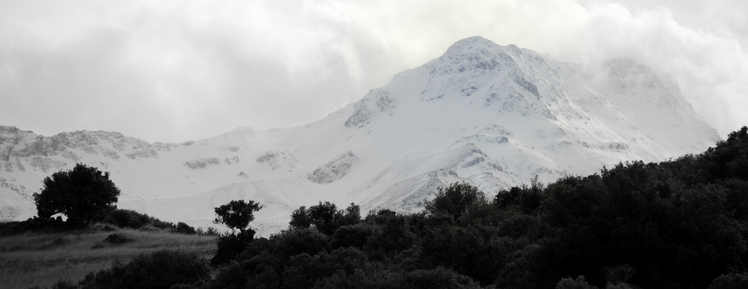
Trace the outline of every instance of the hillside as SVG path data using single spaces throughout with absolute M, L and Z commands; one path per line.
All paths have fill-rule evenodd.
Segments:
M 101 228 L 90 228 L 75 231 L 59 232 L 31 232 L 3 235 L 0 241 L 0 275 L 3 281 L 1 287 L 9 289 L 14 288 L 24 289 L 34 287 L 49 288 L 59 280 L 76 281 L 83 279 L 88 273 L 110 268 L 115 261 L 124 263 L 141 254 L 145 254 L 167 249 L 194 252 L 209 260 L 216 252 L 215 236 L 185 235 L 158 230 L 110 229 L 116 231 L 101 230 Z M 106 241 L 113 234 L 118 234 L 130 240 L 120 244 Z
M 479 36 L 456 41 L 442 56 L 416 68 L 402 72 L 384 87 L 372 90 L 359 101 L 346 106 L 313 123 L 285 129 L 259 130 L 240 128 L 208 139 L 177 144 L 149 143 L 117 133 L 81 131 L 46 137 L 12 127 L 0 127 L 0 218 L 23 219 L 35 214 L 30 196 L 39 190 L 43 177 L 81 162 L 111 173 L 111 178 L 122 190 L 119 206 L 143 212 L 168 221 L 184 221 L 194 226 L 208 226 L 213 216 L 212 208 L 233 199 L 252 199 L 266 205 L 257 215 L 256 225 L 262 234 L 286 227 L 290 211 L 303 205 L 312 205 L 322 200 L 333 200 L 341 207 L 355 201 L 365 211 L 377 208 L 388 208 L 405 212 L 421 211 L 424 199 L 431 198 L 437 187 L 463 180 L 476 185 L 489 194 L 525 182 L 537 175 L 540 181 L 549 182 L 567 174 L 585 175 L 624 160 L 660 161 L 680 155 L 702 151 L 719 139 L 715 131 L 697 117 L 675 84 L 646 66 L 630 59 L 616 59 L 587 66 L 559 62 L 548 56 L 512 45 L 501 46 Z

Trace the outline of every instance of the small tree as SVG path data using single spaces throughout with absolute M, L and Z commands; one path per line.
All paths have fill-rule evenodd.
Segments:
M 33 197 L 37 207 L 38 217 L 42 219 L 48 219 L 59 213 L 66 215 L 68 223 L 78 226 L 85 225 L 101 219 L 109 212 L 115 209 L 120 191 L 110 179 L 108 172 L 103 173 L 94 167 L 89 167 L 83 164 L 78 163 L 71 171 L 60 171 L 43 180 L 44 187 L 40 193 L 34 193 Z
M 255 231 L 248 228 L 249 223 L 254 220 L 254 213 L 262 209 L 262 205 L 252 200 L 246 202 L 243 200 L 232 200 L 227 204 L 215 208 L 216 217 L 214 223 L 219 224 L 223 224 L 232 229 L 232 234 L 219 235 L 217 241 L 217 250 L 216 255 L 211 259 L 211 264 L 216 265 L 230 261 L 237 255 L 242 252 L 247 245 L 251 243 L 254 237 Z M 234 230 L 239 230 L 238 235 Z
M 309 217 L 311 221 L 315 226 L 317 230 L 329 236 L 331 236 L 337 228 L 336 228 L 335 224 L 337 220 L 341 217 L 341 213 L 337 209 L 336 205 L 332 203 L 328 202 L 320 202 L 318 205 L 312 206 L 308 209 Z
M 243 200 L 232 200 L 227 204 L 215 208 L 215 212 L 217 216 L 213 222 L 217 224 L 223 224 L 232 229 L 232 231 L 237 229 L 241 232 L 247 229 L 249 223 L 254 220 L 254 213 L 262 209 L 262 205 L 259 203 L 252 200 L 246 202 Z

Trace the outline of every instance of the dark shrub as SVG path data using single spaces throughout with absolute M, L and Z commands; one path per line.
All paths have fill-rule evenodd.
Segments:
M 197 234 L 197 232 L 195 228 L 186 224 L 187 223 L 179 222 L 177 225 L 177 233 L 186 234 Z
M 176 225 L 172 224 L 174 223 L 162 221 L 158 219 L 154 219 L 152 220 L 152 224 L 154 227 L 164 230 L 162 229 L 172 228 L 176 228 Z
M 271 239 L 275 241 L 279 241 L 281 251 L 283 256 L 287 258 L 288 257 L 303 254 L 314 255 L 324 251 L 327 249 L 328 237 L 314 229 L 298 229 L 296 230 L 285 231 L 278 235 L 274 235 Z
M 735 273 L 733 274 L 722 275 L 714 279 L 708 289 L 731 289 L 748 288 L 748 273 L 744 273 L 738 274 Z
M 161 250 L 150 254 L 140 254 L 125 265 L 115 262 L 110 269 L 88 274 L 80 283 L 82 289 L 115 288 L 150 289 L 169 288 L 175 285 L 182 284 L 188 285 L 198 283 L 209 279 L 210 269 L 206 261 L 193 252 Z
M 405 272 L 396 268 L 388 268 L 374 267 L 363 270 L 356 270 L 355 273 L 349 275 L 342 272 L 338 272 L 333 276 L 316 283 L 314 288 L 360 288 L 364 289 L 375 288 L 412 289 L 440 288 L 451 289 L 474 288 L 480 288 L 479 285 L 468 277 L 456 273 L 448 269 L 438 268 Z
M 255 231 L 250 229 L 248 229 L 237 234 L 229 234 L 219 235 L 217 239 L 217 250 L 216 254 L 211 261 L 211 265 L 217 265 L 225 263 L 234 259 L 238 254 L 242 252 L 247 245 L 251 243 L 254 237 Z
M 116 209 L 108 214 L 103 221 L 103 222 L 119 226 L 120 227 L 129 227 L 135 229 L 139 228 L 150 223 L 152 218 L 147 215 L 139 213 L 135 211 L 122 209 Z
M 117 233 L 113 233 L 115 234 L 111 234 L 106 238 L 102 241 L 109 243 L 114 244 L 122 244 L 128 242 L 134 241 L 134 240 Z
M 455 221 L 464 215 L 469 213 L 473 210 L 478 210 L 481 206 L 485 206 L 487 203 L 484 193 L 475 186 L 462 182 L 464 183 L 454 183 L 445 188 L 439 188 L 434 199 L 425 201 L 424 208 L 431 215 L 451 215 Z
M 372 234 L 372 227 L 369 225 L 359 224 L 357 225 L 347 226 L 343 226 L 337 229 L 333 235 L 330 244 L 332 249 L 343 247 L 351 247 L 362 248 L 366 245 L 368 237 Z

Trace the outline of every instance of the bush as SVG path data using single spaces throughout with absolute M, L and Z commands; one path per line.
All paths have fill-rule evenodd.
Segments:
M 707 289 L 733 289 L 748 288 L 748 273 L 744 273 L 739 274 L 735 273 L 732 274 L 722 275 L 714 279 L 712 283 Z
M 16 222 L 0 223 L 0 236 L 13 235 L 32 231 L 39 232 L 56 232 L 76 229 L 77 227 L 62 221 L 61 218 L 49 219 L 43 219 L 35 217 L 36 218 L 30 218 L 25 221 Z
M 332 276 L 316 283 L 314 288 L 358 288 L 367 289 L 382 288 L 405 289 L 436 288 L 455 289 L 480 288 L 479 285 L 468 277 L 458 274 L 451 270 L 443 268 L 438 268 L 423 270 L 416 270 L 408 272 L 404 272 L 398 268 L 386 267 L 388 268 L 376 267 L 356 270 L 353 274 L 346 274 L 339 272 Z
M 330 244 L 332 249 L 343 247 L 350 247 L 363 248 L 366 244 L 368 239 L 372 234 L 372 227 L 368 225 L 359 224 L 357 225 L 347 226 L 343 226 L 337 229 L 333 235 Z
M 454 220 L 458 220 L 462 216 L 487 204 L 487 201 L 483 192 L 476 187 L 464 182 L 462 183 L 454 183 L 445 188 L 439 188 L 434 199 L 425 201 L 425 210 L 431 215 L 447 215 L 452 216 Z
M 138 229 L 143 226 L 153 223 L 153 218 L 145 214 L 142 214 L 132 210 L 120 209 L 116 209 L 111 212 L 104 218 L 103 222 L 106 223 L 118 226 L 122 228 L 129 227 L 134 229 Z
M 250 229 L 248 229 L 236 234 L 229 234 L 219 235 L 217 239 L 217 251 L 215 256 L 211 260 L 211 264 L 213 266 L 226 263 L 232 260 L 245 249 L 245 247 L 251 243 L 254 237 L 255 231 Z
M 301 229 L 295 230 L 285 231 L 278 235 L 274 235 L 271 239 L 279 244 L 279 248 L 282 255 L 286 258 L 297 255 L 302 254 L 314 255 L 326 251 L 329 239 L 327 236 L 314 229 Z
M 140 254 L 125 265 L 115 262 L 110 269 L 100 271 L 96 273 L 90 273 L 79 283 L 82 289 L 117 288 L 149 289 L 168 288 L 180 284 L 189 285 L 207 281 L 210 277 L 210 269 L 206 261 L 195 252 L 162 250 L 149 254 Z
M 179 222 L 176 229 L 177 233 L 186 234 L 197 234 L 197 232 L 195 228 L 186 224 L 187 223 Z

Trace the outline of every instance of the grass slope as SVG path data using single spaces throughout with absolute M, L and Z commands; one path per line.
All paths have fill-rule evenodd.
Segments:
M 158 230 L 148 231 L 143 230 L 121 229 L 110 232 L 90 229 L 80 231 L 57 233 L 26 233 L 0 237 L 0 280 L 2 280 L 2 288 L 26 288 L 37 286 L 44 288 L 50 287 L 60 279 L 77 282 L 90 272 L 109 268 L 114 261 L 126 262 L 141 253 L 148 253 L 162 249 L 177 249 L 197 252 L 208 259 L 215 254 L 216 246 L 214 236 L 185 235 Z M 104 241 L 113 232 L 134 240 L 120 244 L 111 244 Z

